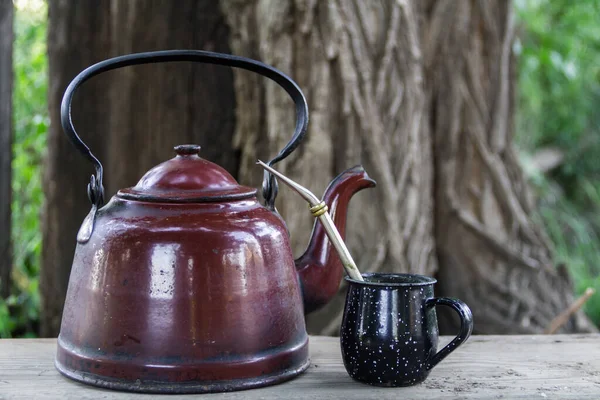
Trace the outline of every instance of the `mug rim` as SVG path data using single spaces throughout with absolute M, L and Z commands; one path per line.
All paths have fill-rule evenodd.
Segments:
M 360 281 L 353 279 L 349 276 L 345 276 L 345 280 L 351 283 L 363 286 L 388 287 L 413 287 L 433 285 L 438 281 L 435 278 L 425 275 L 405 273 L 390 273 L 370 272 L 361 274 L 364 278 L 378 276 L 383 277 L 387 276 L 396 277 L 402 277 L 417 278 L 421 280 L 420 282 L 378 282 Z

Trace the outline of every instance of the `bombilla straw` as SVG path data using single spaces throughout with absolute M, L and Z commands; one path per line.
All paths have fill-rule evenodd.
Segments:
M 350 278 L 359 281 L 364 281 L 362 276 L 350 254 L 329 213 L 327 205 L 310 191 L 266 164 L 258 159 L 257 163 L 280 179 L 295 191 L 309 203 L 312 215 L 318 218 L 325 229 L 327 235 L 337 251 L 344 267 Z

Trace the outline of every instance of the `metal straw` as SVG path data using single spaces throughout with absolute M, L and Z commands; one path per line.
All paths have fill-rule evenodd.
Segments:
M 319 219 L 325 229 L 327 235 L 337 251 L 344 267 L 350 278 L 359 281 L 364 281 L 361 274 L 356 265 L 337 229 L 334 224 L 328 211 L 327 205 L 307 189 L 274 169 L 258 159 L 257 163 L 265 169 L 279 178 L 294 190 L 310 204 L 310 210 L 313 216 Z

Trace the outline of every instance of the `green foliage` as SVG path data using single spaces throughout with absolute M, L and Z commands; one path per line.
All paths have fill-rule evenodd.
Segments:
M 42 156 L 46 146 L 46 135 L 49 124 L 47 105 L 47 80 L 46 32 L 47 8 L 44 1 L 17 1 L 15 12 L 15 37 L 13 57 L 14 72 L 13 99 L 14 138 L 13 155 L 13 173 L 12 236 L 14 260 L 13 271 L 12 295 L 5 301 L 0 300 L 0 337 L 23 336 L 35 335 L 39 318 L 39 308 L 40 300 L 38 288 L 41 242 L 40 214 L 43 198 L 41 183 L 41 170 Z
M 517 108 L 517 147 L 525 153 L 533 154 L 540 148 L 550 147 L 559 149 L 565 154 L 562 164 L 545 175 L 535 173 L 533 181 L 540 197 L 539 214 L 555 247 L 557 257 L 568 266 L 574 279 L 577 293 L 582 293 L 588 286 L 600 291 L 600 156 L 600 115 L 595 111 L 600 105 L 600 6 L 600 2 L 593 0 L 522 0 L 515 3 L 521 31 L 514 48 L 519 58 L 519 102 Z M 600 325 L 600 292 L 586 303 L 586 311 L 596 324 Z

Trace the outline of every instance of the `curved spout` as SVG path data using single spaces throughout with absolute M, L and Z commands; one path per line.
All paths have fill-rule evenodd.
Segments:
M 337 292 L 343 273 L 343 267 L 338 255 L 329 240 L 323 227 L 319 222 L 315 221 L 310 241 L 304 254 L 296 260 L 296 266 L 302 287 L 304 302 L 304 310 L 306 314 L 316 310 L 326 304 Z M 350 199 L 355 193 L 365 188 L 374 187 L 377 183 L 370 178 L 362 166 L 356 166 L 341 173 L 330 183 L 325 192 L 323 199 L 329 208 L 329 212 L 341 236 L 345 240 L 345 234 L 347 210 Z

